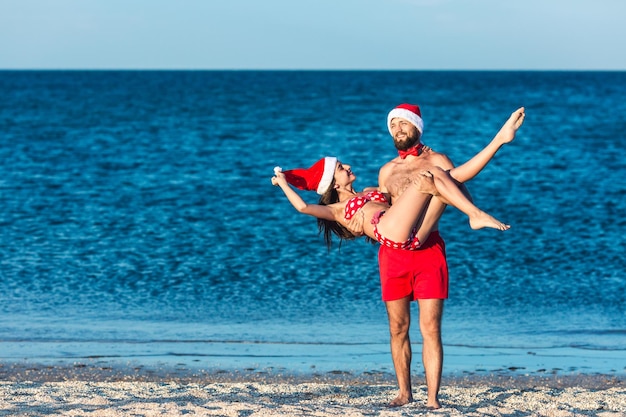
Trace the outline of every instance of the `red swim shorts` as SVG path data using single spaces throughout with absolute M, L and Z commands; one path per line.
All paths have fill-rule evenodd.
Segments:
M 410 250 L 394 249 L 383 245 L 379 247 L 378 259 L 383 301 L 391 301 L 410 296 L 412 300 L 423 299 L 448 299 L 448 270 L 445 252 L 445 243 L 438 232 L 432 232 L 419 250 Z

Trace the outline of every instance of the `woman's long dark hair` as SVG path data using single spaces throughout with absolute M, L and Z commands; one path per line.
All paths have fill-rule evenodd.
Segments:
M 354 240 L 358 236 L 356 236 L 341 224 L 335 221 L 327 220 L 318 218 L 317 221 L 320 234 L 323 234 L 325 242 L 329 250 L 330 250 L 332 243 L 332 234 L 334 234 L 340 238 L 339 247 L 340 247 L 343 240 Z M 320 197 L 319 202 L 320 205 L 329 205 L 340 201 L 337 190 L 334 188 L 335 180 L 333 179 L 327 191 Z

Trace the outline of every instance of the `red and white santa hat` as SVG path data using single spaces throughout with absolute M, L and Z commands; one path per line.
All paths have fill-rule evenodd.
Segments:
M 407 120 L 415 126 L 422 135 L 424 125 L 419 106 L 411 104 L 404 103 L 399 105 L 389 112 L 387 119 L 387 123 L 390 134 L 392 133 L 390 128 L 392 119 L 397 118 L 402 118 Z
M 321 195 L 327 191 L 333 179 L 337 161 L 337 157 L 324 157 L 315 163 L 314 165 L 307 169 L 300 168 L 291 170 L 284 171 L 279 167 L 274 167 L 274 172 L 283 172 L 288 183 L 301 190 L 314 191 Z

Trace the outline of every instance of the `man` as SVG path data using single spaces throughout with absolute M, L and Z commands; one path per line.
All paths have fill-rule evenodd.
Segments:
M 436 227 L 421 248 L 414 251 L 394 249 L 381 245 L 378 256 L 382 294 L 388 316 L 391 341 L 391 352 L 400 392 L 389 406 L 401 406 L 413 401 L 410 372 L 412 353 L 409 335 L 410 319 L 410 302 L 417 300 L 419 308 L 419 326 L 423 341 L 422 357 L 427 387 L 427 407 L 436 409 L 441 407 L 438 399 L 443 363 L 443 352 L 441 329 L 444 301 L 448 296 L 448 272 L 444 242 Z M 477 175 L 503 144 L 512 141 L 524 118 L 524 108 L 517 109 L 487 147 L 464 165 L 456 168 L 446 155 L 424 148 L 421 142 L 423 123 L 418 105 L 401 104 L 388 113 L 388 128 L 400 155 L 381 167 L 379 174 L 379 190 L 391 194 L 391 202 L 398 198 L 411 182 L 411 178 L 433 166 L 449 171 L 454 179 L 462 183 Z M 432 197 L 424 217 L 433 216 L 438 221 L 447 206 L 440 198 Z

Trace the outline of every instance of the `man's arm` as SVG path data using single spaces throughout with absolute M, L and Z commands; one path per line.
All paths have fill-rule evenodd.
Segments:
M 380 192 L 388 194 L 389 192 L 388 188 L 387 187 L 387 180 L 389 176 L 391 170 L 391 166 L 390 163 L 386 163 L 379 171 L 378 182 L 378 188 Z

